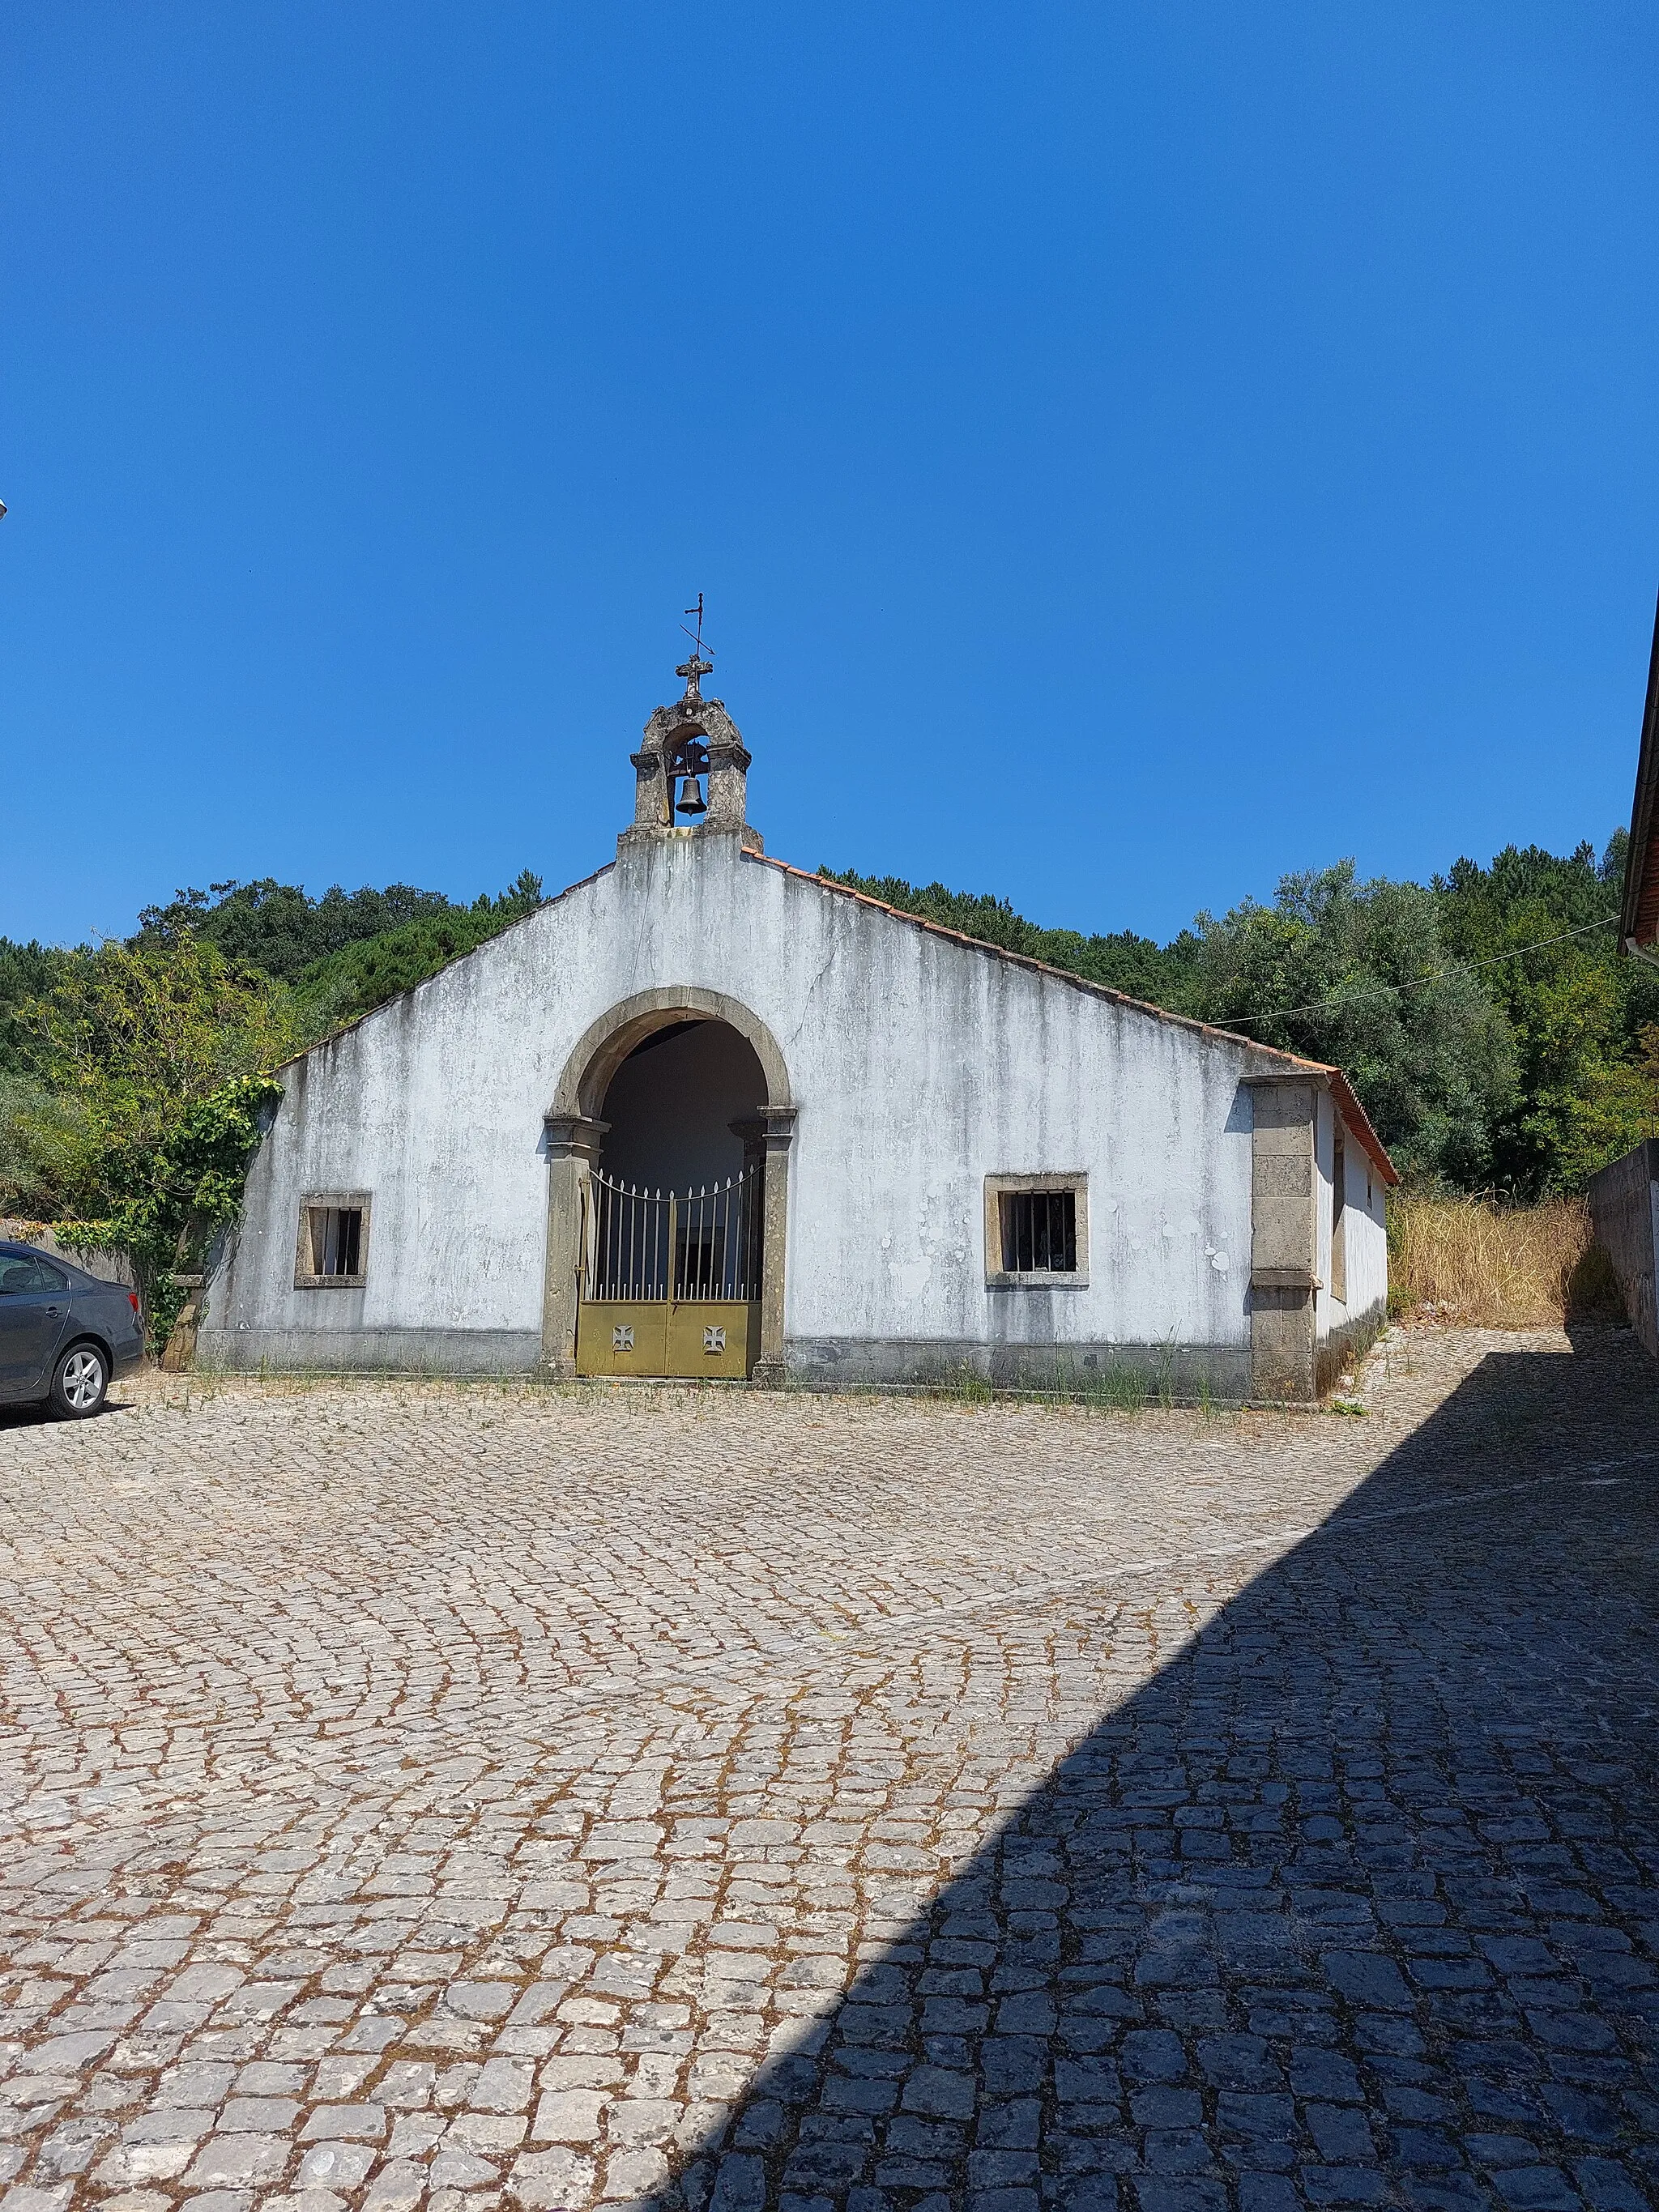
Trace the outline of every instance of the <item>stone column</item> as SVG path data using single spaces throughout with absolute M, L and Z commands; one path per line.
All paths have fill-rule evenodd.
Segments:
M 554 1379 L 574 1378 L 579 1280 L 588 1181 L 609 1124 L 584 1115 L 549 1114 L 544 1117 L 550 1175 L 541 1355 L 541 1370 Z
M 757 1206 L 762 1237 L 760 1348 L 751 1380 L 768 1387 L 780 1387 L 784 1380 L 785 1273 L 787 1250 L 789 1156 L 797 1116 L 797 1109 L 768 1107 L 756 1115 L 735 1121 L 730 1126 L 744 1145 L 744 1170 L 758 1176 L 760 1187 Z
M 672 825 L 672 791 L 665 795 L 664 763 L 661 752 L 647 749 L 629 757 L 636 772 L 635 830 L 658 831 Z
M 708 829 L 741 830 L 746 821 L 746 772 L 752 757 L 739 742 L 710 740 L 708 744 L 708 811 L 703 827 Z
M 1315 1142 L 1316 1087 L 1312 1082 L 1264 1078 L 1250 1081 L 1254 1109 L 1251 1278 L 1251 1394 L 1255 1398 L 1310 1402 L 1316 1394 L 1316 1185 Z

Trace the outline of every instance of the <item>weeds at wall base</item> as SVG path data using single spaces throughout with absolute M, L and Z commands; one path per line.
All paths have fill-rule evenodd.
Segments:
M 1056 1382 L 1053 1387 L 996 1385 L 979 1370 L 965 1367 L 934 1380 L 855 1383 L 792 1381 L 762 1387 L 737 1378 L 598 1376 L 572 1379 L 526 1370 L 464 1372 L 434 1367 L 283 1369 L 263 1361 L 256 1369 L 196 1367 L 176 1376 L 183 1399 L 217 1397 L 226 1386 L 245 1382 L 298 1394 L 340 1383 L 441 1385 L 471 1392 L 592 1396 L 606 1391 L 633 1392 L 656 1390 L 707 1395 L 757 1390 L 784 1396 L 942 1401 L 975 1406 L 1022 1404 L 1066 1406 L 1133 1414 L 1146 1410 L 1196 1410 L 1206 1418 L 1281 1401 L 1258 1401 L 1218 1393 L 1205 1376 L 1189 1395 L 1176 1391 L 1169 1375 L 1127 1368 Z M 1285 1401 L 1295 1411 L 1318 1410 Z

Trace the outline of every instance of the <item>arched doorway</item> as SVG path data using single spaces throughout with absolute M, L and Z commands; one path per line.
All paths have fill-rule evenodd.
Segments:
M 781 1382 L 788 1149 L 795 1117 L 784 1063 L 771 1034 L 746 1008 L 720 994 L 689 988 L 651 992 L 614 1009 L 592 1027 L 570 1056 L 545 1121 L 550 1174 L 543 1363 L 554 1374 L 698 1375 Z
M 727 1023 L 689 1014 L 636 1043 L 610 1079 L 599 1118 L 605 1126 L 589 1182 L 584 1256 L 579 1279 L 575 1359 L 578 1374 L 747 1377 L 759 1354 L 761 1229 L 757 1204 L 761 1171 L 742 1135 L 765 1104 L 765 1076 L 751 1045 Z

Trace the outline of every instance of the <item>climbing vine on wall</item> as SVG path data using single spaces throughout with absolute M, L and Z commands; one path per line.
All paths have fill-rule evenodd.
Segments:
M 150 1341 L 158 1349 L 164 1345 L 188 1291 L 171 1278 L 199 1270 L 215 1236 L 237 1217 L 247 1163 L 259 1138 L 262 1118 L 281 1097 L 281 1086 L 266 1075 L 235 1078 L 187 1105 L 167 1136 L 151 1151 L 135 1152 L 112 1170 L 119 1201 L 103 1219 L 55 1222 L 53 1231 L 64 1248 L 78 1253 L 118 1252 L 131 1259 L 139 1284 Z

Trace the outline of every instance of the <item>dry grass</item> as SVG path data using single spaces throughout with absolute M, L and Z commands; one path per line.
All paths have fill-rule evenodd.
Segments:
M 1503 1208 L 1478 1199 L 1400 1195 L 1391 1202 L 1389 1218 L 1391 1303 L 1468 1326 L 1516 1328 L 1559 1324 L 1570 1318 L 1623 1319 L 1622 1304 L 1605 1255 L 1594 1243 L 1588 1206 L 1581 1197 L 1554 1198 L 1531 1207 Z

